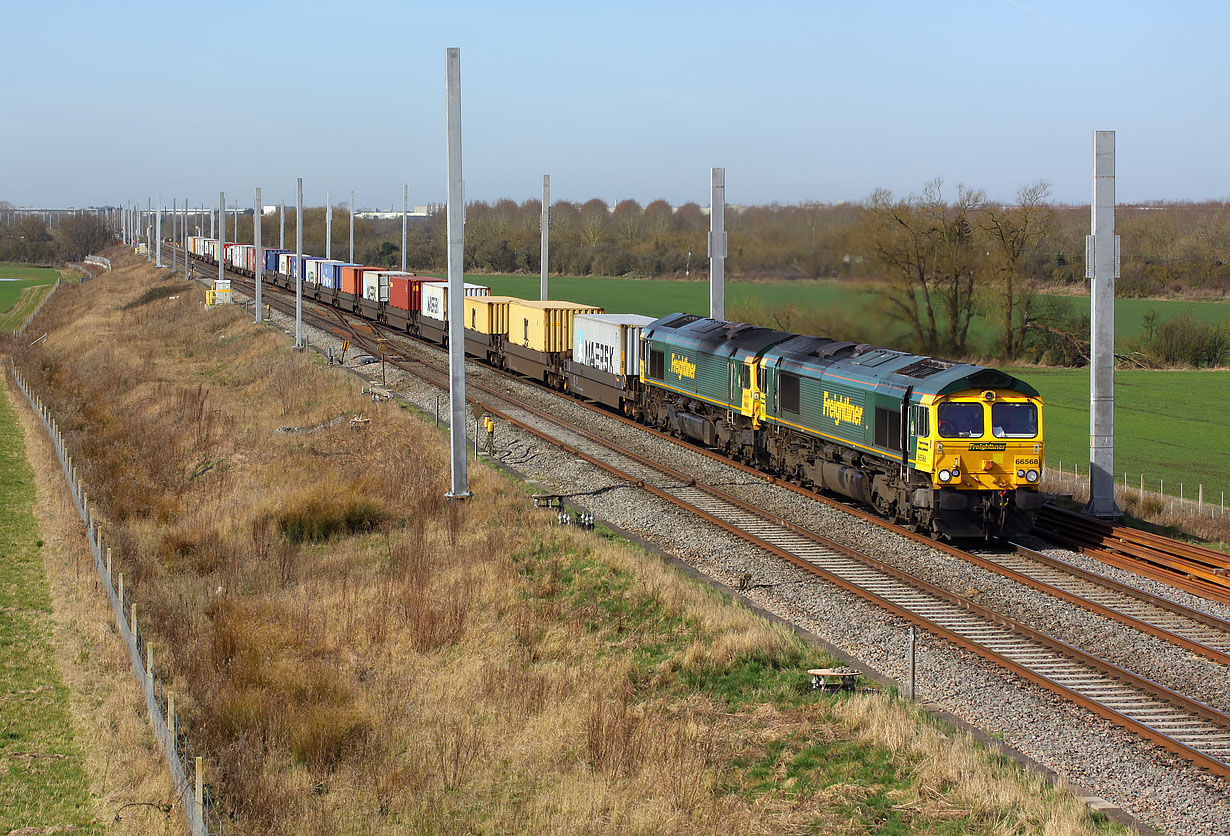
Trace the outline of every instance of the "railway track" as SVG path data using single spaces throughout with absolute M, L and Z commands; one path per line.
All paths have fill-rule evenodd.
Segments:
M 1220 603 L 1230 604 L 1230 555 L 1051 506 L 1046 506 L 1039 517 L 1036 531 L 1039 535 L 1112 566 L 1134 572 Z
M 647 492 L 858 596 L 1158 744 L 1223 777 L 1230 778 L 1230 718 L 1218 710 L 856 550 L 763 511 L 721 489 L 705 484 L 492 388 L 471 381 L 469 389 L 483 393 L 482 406 L 488 412 Z M 910 533 L 932 547 L 940 546 L 1011 577 L 1028 579 L 1029 585 L 1073 602 L 1223 662 L 1230 658 L 1230 624 L 1120 584 L 1116 590 L 1095 575 L 1077 576 L 1069 566 L 1022 549 L 993 558 L 973 555 Z M 331 307 L 318 314 L 305 305 L 304 317 L 377 353 L 372 323 L 363 322 L 361 331 Z M 447 373 L 413 360 L 392 342 L 383 345 L 386 358 L 392 349 L 397 367 L 435 386 L 447 389 Z M 236 284 L 251 287 L 250 280 L 235 276 Z

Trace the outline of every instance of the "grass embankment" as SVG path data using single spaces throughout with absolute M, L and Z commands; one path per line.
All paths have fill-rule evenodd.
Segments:
M 62 274 L 57 269 L 16 265 L 0 264 L 0 333 L 11 331 L 21 326 L 26 318 L 50 291 Z
M 40 551 L 43 545 L 33 514 L 34 478 L 26 458 L 22 433 L 4 387 L 0 386 L 0 613 L 0 833 L 29 827 L 101 834 L 105 828 L 95 823 L 81 751 L 70 717 L 68 692 L 62 683 L 53 656 L 51 602 Z
M 50 336 L 18 361 L 53 404 L 128 585 L 179 695 L 182 718 L 242 833 L 714 833 L 747 832 L 1057 834 L 1119 832 L 1094 820 L 1077 801 L 956 737 L 948 737 L 885 695 L 821 696 L 808 690 L 805 668 L 828 660 L 799 640 L 669 569 L 664 562 L 593 534 L 558 527 L 505 477 L 482 466 L 471 470 L 472 501 L 446 505 L 449 470 L 445 437 L 415 412 L 363 399 L 354 380 L 288 348 L 286 338 L 232 307 L 203 311 L 199 289 L 160 298 L 149 266 L 121 255 L 114 273 L 66 291 L 47 314 Z M 355 429 L 330 419 L 361 412 L 371 420 Z M 303 435 L 274 432 L 287 424 L 319 428 Z

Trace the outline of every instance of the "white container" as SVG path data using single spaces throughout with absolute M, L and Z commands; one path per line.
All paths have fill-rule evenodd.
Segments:
M 421 311 L 425 317 L 444 322 L 447 322 L 447 306 L 448 286 L 447 282 L 426 282 L 422 284 L 422 292 Z M 482 285 L 467 283 L 463 283 L 463 296 L 490 296 L 490 288 Z
M 343 262 L 336 260 L 329 260 L 321 259 L 307 262 L 306 269 L 306 281 L 314 283 L 321 283 L 322 269 L 324 265 L 338 264 Z
M 655 321 L 653 317 L 633 314 L 576 314 L 573 319 L 573 340 L 572 361 L 617 376 L 635 375 L 639 373 L 639 350 L 643 326 Z
M 279 254 L 278 263 L 278 273 L 285 276 L 291 276 L 291 262 L 295 257 L 295 253 L 284 253 Z
M 396 271 L 369 271 L 362 272 L 363 286 L 363 298 L 370 301 L 381 302 L 388 302 L 389 296 L 390 277 L 395 275 L 404 276 L 412 274 Z

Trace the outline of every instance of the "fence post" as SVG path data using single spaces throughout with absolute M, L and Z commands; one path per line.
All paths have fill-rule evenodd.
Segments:
M 117 594 L 118 604 L 121 614 L 123 613 L 124 597 L 124 576 L 122 572 L 117 575 L 118 581 L 118 587 Z
M 149 687 L 152 689 L 154 686 L 153 661 L 152 656 L 152 642 L 147 641 L 146 650 L 146 676 Z
M 112 577 L 112 551 L 111 547 L 107 547 L 106 552 L 106 559 L 107 577 L 109 583 Z
M 195 758 L 195 797 L 198 810 L 202 818 L 204 818 L 203 803 L 203 758 L 199 756 Z
M 1204 485 L 1200 484 L 1198 490 L 1198 505 L 1197 512 L 1202 514 L 1203 506 L 1203 486 Z
M 174 692 L 168 690 L 167 695 L 168 704 L 167 707 L 167 721 L 168 735 L 171 751 L 177 755 L 176 737 L 175 702 Z
M 914 701 L 916 697 L 916 629 L 912 624 L 909 628 L 908 639 L 908 696 L 911 701 Z
M 135 602 L 130 604 L 131 610 L 131 623 L 130 628 L 134 643 L 136 643 L 138 634 L 137 628 L 138 624 L 137 619 L 137 606 Z

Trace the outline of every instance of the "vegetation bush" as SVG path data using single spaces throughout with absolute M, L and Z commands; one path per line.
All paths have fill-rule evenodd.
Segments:
M 1171 319 L 1158 323 L 1156 313 L 1151 311 L 1145 317 L 1145 333 L 1138 344 L 1138 350 L 1160 364 L 1165 366 L 1194 368 L 1221 367 L 1230 363 L 1230 317 L 1220 323 L 1212 323 L 1199 320 L 1189 311 Z

